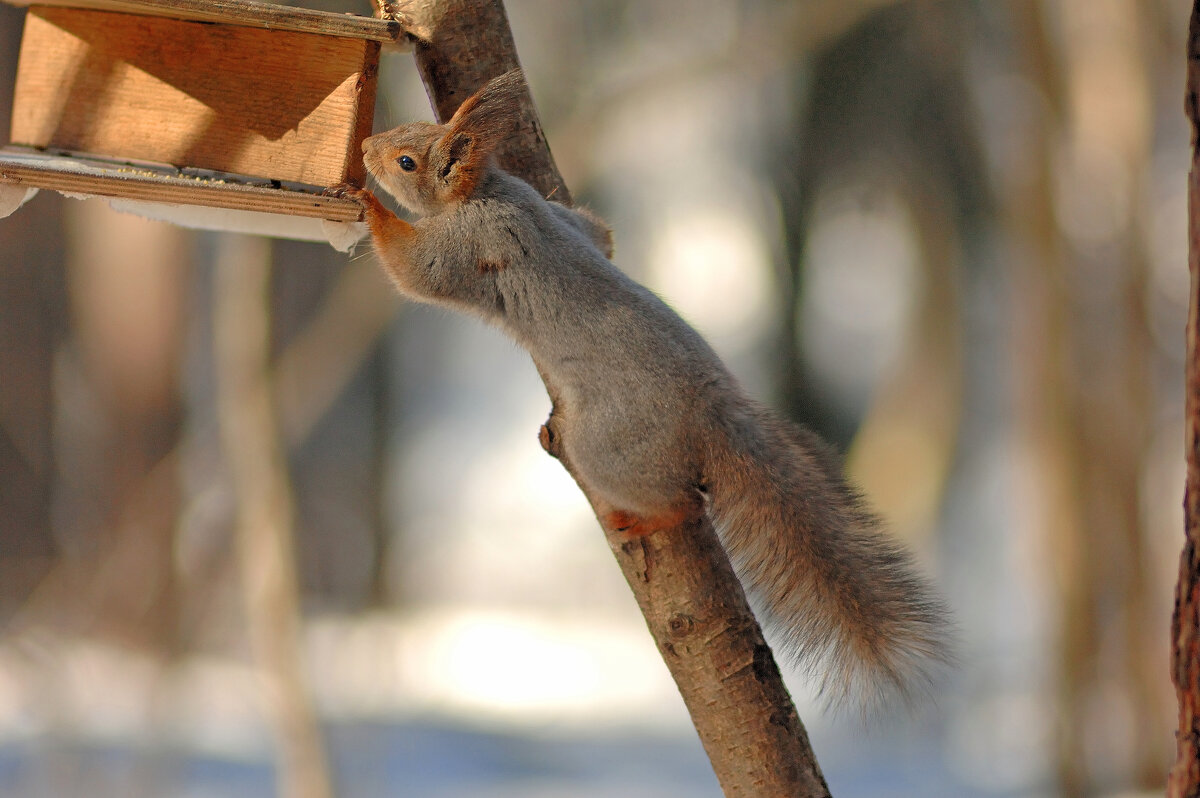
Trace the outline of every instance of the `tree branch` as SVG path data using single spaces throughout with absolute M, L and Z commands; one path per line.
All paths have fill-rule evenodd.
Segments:
M 1167 795 L 1172 798 L 1200 796 L 1200 326 L 1200 179 L 1200 150 L 1197 146 L 1200 128 L 1200 0 L 1193 3 L 1188 35 L 1185 109 L 1192 127 L 1192 161 L 1188 179 L 1189 250 L 1190 292 L 1187 331 L 1185 438 L 1187 469 L 1184 504 L 1185 518 L 1185 541 L 1180 560 L 1178 584 L 1172 621 L 1171 672 L 1179 703 L 1179 725 L 1177 733 L 1177 758 L 1168 778 Z
M 650 631 L 678 687 L 726 796 L 797 796 L 801 798 L 828 798 L 829 791 L 777 666 L 709 520 L 702 518 L 632 540 L 615 533 L 607 539 L 646 619 Z M 490 79 L 520 65 L 501 1 L 497 0 L 417 0 L 403 7 L 407 28 L 414 33 L 417 64 L 439 120 L 448 119 L 461 102 Z M 559 201 L 569 202 L 569 195 L 552 159 L 531 100 L 527 102 L 521 134 L 500 154 L 501 165 Z M 589 486 L 581 482 L 563 455 L 559 421 L 567 411 L 549 386 L 554 408 L 539 437 L 546 451 L 560 460 L 597 510 Z

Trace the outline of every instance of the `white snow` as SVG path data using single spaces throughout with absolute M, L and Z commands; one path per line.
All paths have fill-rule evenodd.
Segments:
M 0 218 L 4 218 L 10 215 L 37 194 L 38 189 L 21 185 L 8 184 L 0 183 Z

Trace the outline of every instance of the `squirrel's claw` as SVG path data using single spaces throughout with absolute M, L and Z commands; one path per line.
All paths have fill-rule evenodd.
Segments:
M 330 187 L 326 192 L 329 196 L 354 200 L 365 204 L 367 196 L 370 196 L 370 192 L 358 186 L 348 182 L 344 182 L 337 185 Z

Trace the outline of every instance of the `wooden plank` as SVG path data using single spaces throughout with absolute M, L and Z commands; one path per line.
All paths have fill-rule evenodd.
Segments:
M 234 175 L 190 176 L 165 168 L 107 162 L 77 157 L 50 155 L 21 148 L 3 147 L 0 151 L 0 182 L 65 192 L 179 205 L 195 205 L 284 214 L 342 221 L 360 221 L 362 216 L 361 206 L 354 201 L 291 188 L 243 184 Z
M 405 32 L 400 22 L 350 14 L 341 14 L 250 0 L 35 0 L 3 0 L 13 6 L 37 5 L 102 10 L 204 22 L 220 22 L 259 28 L 318 34 L 374 41 L 391 46 L 407 46 Z
M 11 140 L 15 144 L 202 168 L 325 187 L 362 176 L 361 139 L 366 134 L 360 116 L 369 120 L 373 112 L 379 49 L 378 42 L 85 10 L 32 6 L 27 17 L 14 95 Z

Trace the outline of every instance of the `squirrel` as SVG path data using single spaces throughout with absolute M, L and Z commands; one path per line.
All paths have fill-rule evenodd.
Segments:
M 542 436 L 557 432 L 564 456 L 590 493 L 606 531 L 632 536 L 650 534 L 707 512 L 737 574 L 770 626 L 783 630 L 785 651 L 798 663 L 825 674 L 820 689 L 835 704 L 844 696 L 906 695 L 929 682 L 932 665 L 949 659 L 947 611 L 902 549 L 884 535 L 879 522 L 843 476 L 840 458 L 813 432 L 784 420 L 747 396 L 705 340 L 664 302 L 613 265 L 611 230 L 594 214 L 545 199 L 528 184 L 496 167 L 491 154 L 515 126 L 525 79 L 518 69 L 495 78 L 465 101 L 445 125 L 414 121 L 363 141 L 364 164 L 380 186 L 420 219 L 410 224 L 387 209 L 372 192 L 347 184 L 339 193 L 362 202 L 375 253 L 401 295 L 466 312 L 500 328 L 529 352 L 549 391 L 553 409 Z

